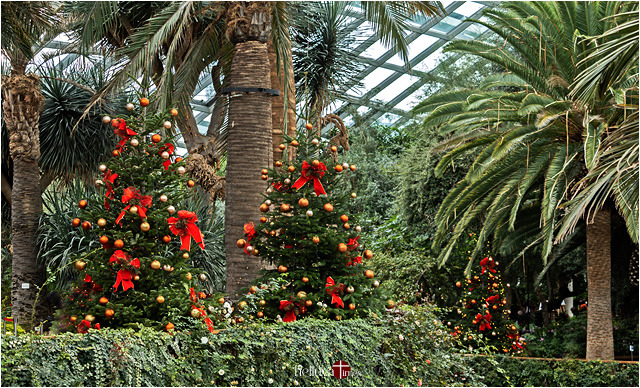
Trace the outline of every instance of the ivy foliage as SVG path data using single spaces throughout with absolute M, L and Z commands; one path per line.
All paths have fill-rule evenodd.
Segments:
M 85 335 L 69 333 L 48 337 L 33 335 L 5 337 L 2 343 L 2 385 L 17 386 L 227 386 L 379 386 L 418 385 L 420 380 L 427 386 L 458 385 L 480 385 L 481 381 L 476 373 L 464 364 L 464 358 L 452 351 L 451 342 L 444 328 L 427 307 L 408 310 L 397 310 L 376 320 L 355 319 L 341 322 L 311 319 L 299 320 L 295 322 L 268 325 L 253 323 L 243 327 L 237 326 L 214 335 L 200 328 L 173 334 L 155 331 L 147 328 L 118 330 L 91 330 Z M 332 376 L 330 366 L 341 359 L 351 365 L 351 375 L 342 381 Z

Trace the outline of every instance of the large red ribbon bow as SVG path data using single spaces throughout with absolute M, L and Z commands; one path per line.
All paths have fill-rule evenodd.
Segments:
M 120 223 L 126 212 L 132 205 L 137 205 L 138 210 L 138 214 L 143 220 L 146 216 L 147 208 L 151 205 L 152 201 L 152 197 L 147 195 L 142 196 L 136 188 L 132 187 L 127 187 L 124 191 L 122 198 L 122 203 L 126 203 L 127 205 L 120 214 L 116 220 L 116 224 L 120 224 Z
M 499 302 L 500 298 L 500 296 L 498 295 L 493 295 L 486 299 L 487 304 L 494 304 Z
M 207 315 L 204 309 L 201 307 L 196 306 L 195 304 L 197 300 L 195 291 L 193 287 L 190 290 L 191 299 L 193 303 L 192 305 L 192 309 L 195 309 L 200 312 L 200 316 L 203 317 L 208 330 L 212 333 L 214 331 L 214 327 L 213 323 L 209 317 Z
M 479 326 L 479 330 L 482 331 L 487 330 L 491 330 L 491 326 L 490 323 L 491 319 L 491 315 L 489 314 L 484 315 L 484 316 L 479 313 L 478 313 L 475 320 L 476 320 L 476 324 L 480 325 Z
M 131 267 L 139 269 L 141 265 L 138 258 L 131 260 L 131 256 L 127 254 L 121 250 L 116 250 L 109 260 L 109 263 L 118 262 L 124 267 L 118 271 L 116 281 L 112 288 L 117 290 L 118 286 L 122 284 L 123 291 L 127 291 L 130 288 L 135 288 L 132 280 L 135 275 L 135 271 L 126 267 Z
M 113 200 L 114 198 L 114 194 L 113 185 L 115 180 L 118 176 L 118 174 L 112 174 L 110 169 L 104 172 L 103 181 L 107 189 L 105 196 L 104 205 L 107 210 L 111 209 L 110 208 L 110 202 L 106 199 Z
M 167 220 L 171 231 L 176 235 L 180 235 L 182 244 L 181 246 L 181 250 L 190 250 L 191 236 L 201 248 L 204 249 L 203 237 L 200 230 L 195 223 L 198 219 L 195 213 L 184 210 L 181 210 L 177 212 L 178 217 L 171 217 Z
M 324 175 L 327 168 L 323 163 L 319 163 L 318 166 L 314 166 L 304 161 L 302 168 L 301 177 L 294 183 L 293 188 L 298 189 L 305 185 L 308 181 L 313 180 L 314 188 L 316 195 L 326 194 L 326 193 L 321 183 L 320 178 Z
M 480 261 L 480 264 L 482 268 L 481 274 L 484 274 L 486 270 L 488 270 L 493 273 L 496 273 L 496 270 L 494 269 L 495 265 L 495 261 L 490 257 L 486 257 Z
M 137 133 L 129 128 L 127 126 L 125 120 L 121 119 L 119 119 L 119 126 L 115 129 L 114 130 L 114 134 L 122 138 L 118 144 L 118 149 L 122 149 L 123 145 L 124 146 L 131 136 L 133 136 L 137 135 Z
M 90 322 L 86 320 L 82 320 L 79 325 L 78 323 L 77 329 L 78 333 L 85 334 L 87 333 L 89 328 L 91 328 L 91 324 Z M 100 324 L 98 323 L 97 322 L 94 328 L 99 330 L 100 328 Z
M 360 236 L 355 237 L 357 238 L 350 238 L 348 244 L 347 242 L 348 250 L 355 250 L 359 247 L 358 238 L 359 240 Z
M 292 322 L 296 320 L 295 307 L 295 306 L 294 302 L 284 300 L 280 302 L 280 310 L 285 310 L 286 312 L 284 319 L 283 317 L 283 322 Z
M 172 155 L 174 151 L 174 145 L 170 143 L 166 143 L 164 147 L 160 147 L 159 152 L 160 156 L 163 152 L 167 151 L 169 155 Z M 164 163 L 163 161 L 163 165 L 165 168 L 165 170 L 169 170 L 168 169 L 171 164 L 171 161 L 169 157 Z
M 250 254 L 247 250 L 249 244 L 254 237 L 255 237 L 256 233 L 254 225 L 251 221 L 250 223 L 248 223 L 244 224 L 244 233 L 247 239 L 247 244 L 244 251 L 246 254 Z
M 335 284 L 334 280 L 330 277 L 327 277 L 327 282 L 325 286 L 330 293 L 331 291 L 332 299 L 331 303 L 334 304 L 334 303 L 343 308 L 344 308 L 344 304 L 339 294 L 340 287 Z

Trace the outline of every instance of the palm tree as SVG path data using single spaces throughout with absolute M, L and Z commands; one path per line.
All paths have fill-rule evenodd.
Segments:
M 35 74 L 26 74 L 27 66 L 34 55 L 34 47 L 40 40 L 45 32 L 54 26 L 54 10 L 49 2 L 4 2 L 1 6 L 3 23 L 2 52 L 9 60 L 11 67 L 11 75 L 2 77 L 2 92 L 4 121 L 9 135 L 9 150 L 13 163 L 12 212 L 12 284 L 11 288 L 12 314 L 26 330 L 34 326 L 34 310 L 40 317 L 45 313 L 41 305 L 34 306 L 38 290 L 43 282 L 43 267 L 37 260 L 37 249 L 35 241 L 38 225 L 38 217 L 42 210 L 39 163 L 40 156 L 39 125 L 40 116 L 44 103 L 44 98 L 40 91 L 40 80 Z
M 437 214 L 438 232 L 432 246 L 437 249 L 448 237 L 448 242 L 439 256 L 443 265 L 469 223 L 481 219 L 483 225 L 473 257 L 477 256 L 491 236 L 496 247 L 519 229 L 527 230 L 545 265 L 559 237 L 566 238 L 572 229 L 567 227 L 563 235 L 558 235 L 559 222 L 566 213 L 573 214 L 573 225 L 585 213 L 568 202 L 572 195 L 585 191 L 584 185 L 577 184 L 594 168 L 602 150 L 597 147 L 608 133 L 617 133 L 626 113 L 609 95 L 600 95 L 583 104 L 573 97 L 571 85 L 591 63 L 584 59 L 594 52 L 596 45 L 581 37 L 599 35 L 617 26 L 618 21 L 611 17 L 622 10 L 632 11 L 638 8 L 636 3 L 556 2 L 507 2 L 499 9 L 485 11 L 488 22 L 480 22 L 504 40 L 506 44 L 494 45 L 475 41 L 453 42 L 446 49 L 483 57 L 504 69 L 504 73 L 488 77 L 478 90 L 462 90 L 438 95 L 428 99 L 415 108 L 419 112 L 430 112 L 424 123 L 424 127 L 441 127 L 442 132 L 454 134 L 440 149 L 451 149 L 437 166 L 440 172 L 457 156 L 470 149 L 479 148 L 480 152 L 465 178 L 445 198 Z M 610 288 L 610 207 L 603 207 L 587 225 L 587 263 L 589 290 L 588 358 L 613 359 Z M 637 73 L 624 75 L 613 87 L 623 90 L 637 83 Z M 626 203 L 631 203 L 637 215 L 637 196 L 630 192 L 620 190 Z M 523 216 L 539 208 L 538 219 Z M 633 217 L 627 217 L 628 228 L 633 226 Z M 628 101 L 635 99 L 627 94 Z

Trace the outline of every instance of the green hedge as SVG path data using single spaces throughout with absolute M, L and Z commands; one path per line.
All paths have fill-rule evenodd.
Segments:
M 569 359 L 529 359 L 504 356 L 470 356 L 469 365 L 484 376 L 483 383 L 488 386 L 560 386 L 564 387 L 597 386 L 601 387 L 614 386 L 639 386 L 639 363 L 604 362 Z
M 201 329 L 171 335 L 146 328 L 122 330 L 92 330 L 86 335 L 68 333 L 47 337 L 34 335 L 2 336 L 1 385 L 6 386 L 341 386 L 418 386 L 421 379 L 423 386 L 465 385 L 478 386 L 638 386 L 638 364 L 605 363 L 572 361 L 527 360 L 505 357 L 466 356 L 454 353 L 449 335 L 428 308 L 414 308 L 376 320 L 331 321 L 307 319 L 291 323 L 269 324 L 254 323 L 213 334 Z M 348 378 L 339 380 L 330 375 L 330 366 L 339 359 L 350 363 L 352 371 Z M 301 376 L 298 365 L 306 370 Z M 311 377 L 308 369 L 317 372 Z
M 289 323 L 265 325 L 254 323 L 213 334 L 203 331 L 182 332 L 171 335 L 144 328 L 137 330 L 93 330 L 84 335 L 67 333 L 46 338 L 30 335 L 4 338 L 2 345 L 2 385 L 19 386 L 233 386 L 373 386 L 418 385 L 420 378 L 424 386 L 459 385 L 480 385 L 481 381 L 464 362 L 464 356 L 453 353 L 448 335 L 433 314 L 424 308 L 376 320 L 327 321 L 307 319 Z M 348 362 L 353 370 L 348 378 L 339 380 L 330 375 L 330 366 L 339 359 Z M 297 365 L 317 371 L 315 376 L 301 375 Z

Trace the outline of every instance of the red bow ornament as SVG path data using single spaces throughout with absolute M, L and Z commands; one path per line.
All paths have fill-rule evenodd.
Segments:
M 348 243 L 347 244 L 348 250 L 353 251 L 351 250 L 356 250 L 359 246 L 358 240 L 360 237 L 361 236 L 357 236 L 354 240 L 354 238 L 350 238 Z
M 355 265 L 358 264 L 362 264 L 362 258 L 361 256 L 357 256 L 354 258 L 350 259 L 350 260 L 347 264 L 347 266 Z
M 325 173 L 327 169 L 323 163 L 319 163 L 318 166 L 314 166 L 304 161 L 303 163 L 301 177 L 294 183 L 293 188 L 298 189 L 305 185 L 308 181 L 313 180 L 314 188 L 316 195 L 326 194 L 320 180 Z
M 494 269 L 495 265 L 495 263 L 494 259 L 490 257 L 486 257 L 480 261 L 480 264 L 482 268 L 481 274 L 484 274 L 486 270 L 488 270 L 493 273 L 496 273 L 496 270 Z
M 167 151 L 169 155 L 172 155 L 174 151 L 174 145 L 170 143 L 166 143 L 164 147 L 160 147 L 159 152 L 160 156 L 163 152 Z M 168 169 L 171 164 L 171 161 L 169 157 L 164 163 L 163 161 L 163 165 L 165 168 L 165 170 L 169 170 Z
M 92 281 L 92 277 L 91 276 L 87 274 L 84 279 L 85 284 L 84 288 L 86 291 L 90 291 L 94 293 L 101 292 L 102 290 L 101 286 L 98 284 Z
M 120 223 L 126 212 L 132 205 L 137 205 L 138 210 L 138 214 L 143 220 L 146 216 L 147 208 L 151 206 L 152 201 L 152 197 L 147 195 L 143 196 L 140 193 L 136 188 L 132 187 L 127 187 L 124 191 L 122 198 L 122 203 L 127 204 L 116 220 L 116 224 L 120 224 Z
M 197 307 L 195 304 L 197 300 L 196 295 L 194 288 L 190 288 L 190 292 L 192 303 L 193 301 L 192 308 L 198 311 L 199 311 L 201 317 L 203 317 L 208 330 L 212 333 L 214 331 L 214 327 L 213 323 L 209 317 L 207 315 L 205 311 L 202 307 Z
M 105 196 L 104 205 L 107 210 L 111 209 L 110 208 L 110 202 L 106 199 L 113 200 L 114 198 L 114 189 L 113 185 L 116 178 L 117 180 L 118 174 L 112 174 L 110 169 L 104 172 L 103 181 L 107 189 Z
M 121 264 L 124 267 L 118 271 L 116 281 L 112 288 L 117 290 L 118 286 L 122 284 L 123 291 L 127 291 L 130 288 L 135 288 L 132 280 L 135 275 L 135 269 L 139 269 L 141 265 L 138 257 L 132 260 L 130 255 L 125 253 L 121 250 L 116 250 L 109 260 L 110 263 L 117 262 Z
M 340 297 L 340 292 L 342 291 L 343 285 L 337 286 L 336 285 L 334 281 L 330 276 L 329 278 L 328 276 L 326 285 L 325 285 L 327 292 L 331 294 L 332 298 L 331 304 L 336 304 L 336 305 L 342 308 L 344 308 L 344 304 L 341 298 Z
M 494 304 L 499 302 L 500 300 L 500 296 L 498 295 L 494 295 L 486 299 L 487 304 Z
M 176 235 L 180 235 L 182 244 L 180 249 L 190 251 L 191 236 L 201 248 L 204 249 L 203 237 L 200 230 L 195 223 L 198 219 L 195 213 L 184 210 L 181 210 L 177 212 L 178 217 L 171 217 L 167 220 L 171 231 Z
M 91 323 L 90 322 L 86 320 L 82 320 L 80 324 L 78 324 L 77 329 L 78 333 L 85 334 L 86 334 L 91 327 Z M 97 322 L 94 328 L 99 330 L 100 328 L 100 324 L 98 323 Z
M 482 331 L 487 330 L 491 330 L 491 326 L 490 323 L 491 319 L 491 315 L 489 314 L 484 315 L 484 316 L 479 313 L 478 313 L 475 320 L 477 322 L 475 323 L 479 325 L 479 330 Z
M 244 224 L 244 233 L 247 239 L 247 244 L 244 251 L 247 255 L 251 253 L 247 251 L 249 244 L 254 237 L 255 237 L 256 233 L 254 225 L 252 222 L 248 223 Z
M 284 300 L 280 302 L 280 310 L 282 310 L 286 311 L 285 317 L 283 318 L 283 322 L 292 322 L 296 320 L 296 306 L 293 302 Z
M 132 136 L 138 135 L 137 134 L 137 133 L 129 128 L 127 126 L 125 120 L 121 119 L 119 119 L 119 126 L 115 129 L 114 130 L 114 134 L 122 138 L 118 144 L 118 149 L 121 150 L 122 148 L 130 138 Z
M 518 333 L 516 332 L 510 333 L 512 332 L 508 333 L 507 332 L 507 337 L 512 340 L 512 347 L 514 350 L 518 350 L 518 349 L 522 350 L 523 348 L 520 342 L 520 337 Z

